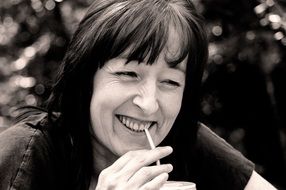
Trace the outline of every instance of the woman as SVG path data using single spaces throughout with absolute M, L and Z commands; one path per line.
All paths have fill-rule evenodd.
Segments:
M 195 10 L 190 0 L 95 0 L 81 22 L 70 43 L 48 104 L 47 113 L 39 109 L 32 109 L 25 113 L 18 124 L 1 134 L 0 143 L 0 189 L 95 189 L 99 190 L 110 189 L 158 189 L 168 180 L 183 180 L 196 182 L 198 190 L 205 189 L 275 189 L 254 171 L 254 165 L 207 128 L 198 122 L 200 85 L 204 66 L 207 59 L 207 40 L 202 20 Z M 148 128 L 157 148 L 150 150 L 143 128 Z M 159 159 L 163 159 L 161 165 L 152 165 Z

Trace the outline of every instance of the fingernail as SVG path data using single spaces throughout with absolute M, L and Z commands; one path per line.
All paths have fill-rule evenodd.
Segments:
M 173 148 L 170 146 L 166 146 L 166 150 L 170 151 L 168 152 L 173 152 Z
M 160 150 L 165 151 L 171 153 L 173 152 L 173 148 L 169 146 L 166 146 L 162 147 L 156 147 Z
M 173 168 L 172 164 L 166 164 L 167 169 L 168 173 L 172 171 L 173 169 Z
M 168 180 L 169 176 L 169 174 L 168 173 L 164 173 L 162 174 L 165 180 Z

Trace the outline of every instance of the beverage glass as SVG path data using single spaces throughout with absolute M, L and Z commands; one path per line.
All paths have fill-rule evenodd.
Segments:
M 168 181 L 163 185 L 164 186 L 159 189 L 161 190 L 196 190 L 196 184 L 192 182 L 182 181 Z

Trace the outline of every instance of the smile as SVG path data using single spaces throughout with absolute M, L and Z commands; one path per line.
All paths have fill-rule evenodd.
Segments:
M 146 128 L 148 129 L 153 125 L 157 123 L 158 122 L 152 121 L 144 121 L 140 120 L 125 116 L 121 115 L 116 115 L 116 116 L 123 125 L 129 129 L 135 132 L 144 132 L 145 127 Z

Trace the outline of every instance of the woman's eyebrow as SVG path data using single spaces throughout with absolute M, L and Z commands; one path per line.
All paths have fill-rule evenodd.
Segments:
M 167 62 L 167 63 L 169 66 L 169 68 L 177 70 L 181 72 L 185 75 L 186 73 L 186 67 L 185 69 L 182 65 L 184 61 L 183 61 L 179 63 L 173 62 Z
M 174 67 L 169 67 L 172 69 L 173 69 L 177 70 L 181 72 L 185 75 L 186 74 L 186 70 L 178 65 Z
M 165 62 L 166 60 L 167 66 L 168 64 L 170 68 L 181 71 L 183 74 L 186 74 L 186 68 L 184 67 L 183 66 L 184 63 L 186 58 L 174 60 L 173 58 L 173 60 L 169 59 L 171 58 L 165 57 Z

